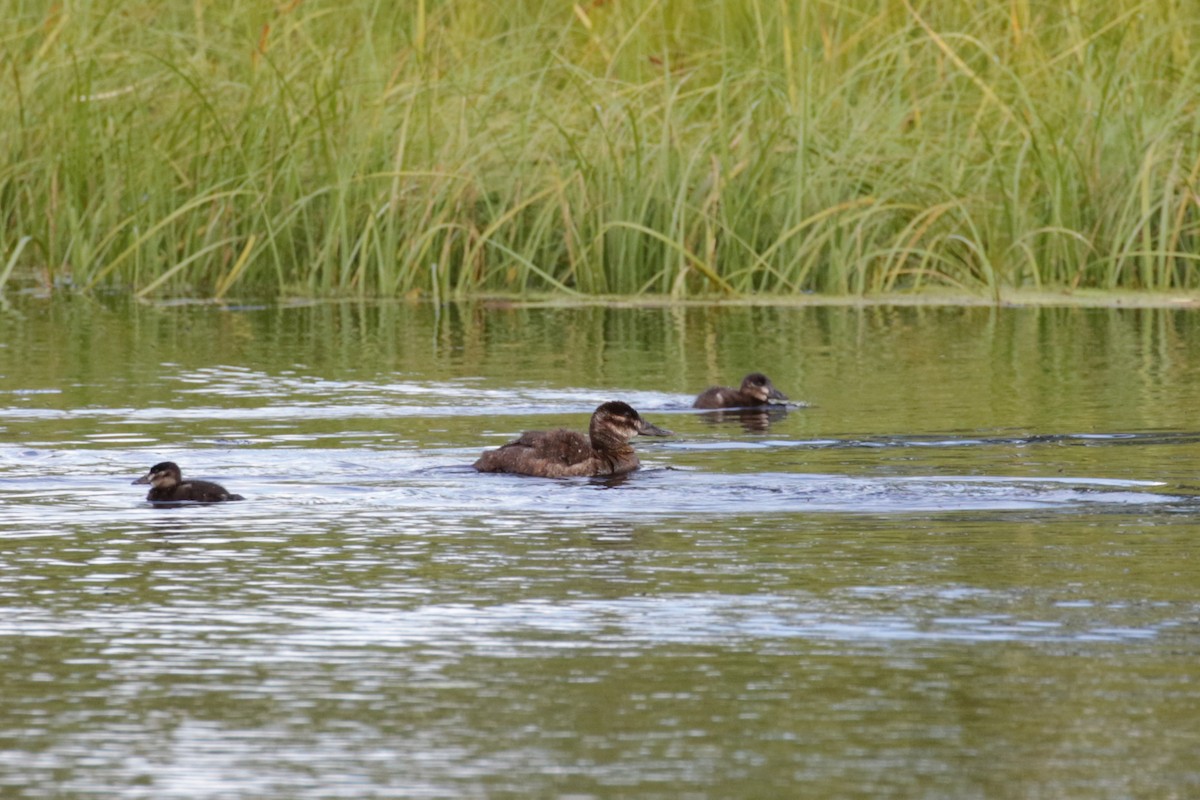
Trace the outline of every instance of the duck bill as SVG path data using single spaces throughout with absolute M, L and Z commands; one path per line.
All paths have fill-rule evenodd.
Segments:
M 131 480 L 131 485 L 135 485 L 150 484 L 151 480 L 150 474 L 148 474 L 132 481 Z
M 784 393 L 772 386 L 767 398 L 770 400 L 785 402 L 789 399 Z
M 672 431 L 659 427 L 642 419 L 638 432 L 639 435 L 648 436 L 669 436 L 674 435 Z

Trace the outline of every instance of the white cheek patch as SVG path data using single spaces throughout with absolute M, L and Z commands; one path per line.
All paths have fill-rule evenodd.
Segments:
M 615 427 L 615 431 L 622 437 L 627 440 L 639 434 L 639 427 L 637 423 L 632 421 L 623 419 L 620 425 Z

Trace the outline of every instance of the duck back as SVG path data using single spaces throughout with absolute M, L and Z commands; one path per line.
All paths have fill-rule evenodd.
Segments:
M 699 409 L 721 409 L 751 406 L 761 404 L 753 398 L 745 397 L 739 390 L 729 387 L 713 386 L 701 393 L 694 402 L 693 407 Z
M 541 477 L 563 477 L 608 475 L 635 470 L 640 464 L 631 446 L 625 446 L 611 453 L 599 453 L 592 446 L 588 437 L 580 433 L 564 429 L 548 431 L 531 431 L 523 433 L 520 437 L 494 450 L 487 451 L 472 465 L 480 472 L 516 473 Z
M 228 492 L 223 486 L 212 482 L 197 480 L 187 480 L 170 487 L 152 488 L 147 495 L 147 500 L 154 502 L 209 502 L 236 501 L 245 500 L 242 496 Z

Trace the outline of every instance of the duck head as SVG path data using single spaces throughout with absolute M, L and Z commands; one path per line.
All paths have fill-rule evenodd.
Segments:
M 617 441 L 623 443 L 636 436 L 669 436 L 674 434 L 670 431 L 657 426 L 643 419 L 638 412 L 626 403 L 619 401 L 610 401 L 599 406 L 592 415 L 589 431 L 590 436 L 595 446 L 603 442 Z
M 147 474 L 131 482 L 132 485 L 149 484 L 156 489 L 173 487 L 181 482 L 181 470 L 174 462 L 160 462 L 150 468 Z
M 767 376 L 761 373 L 751 373 L 744 378 L 740 387 L 741 392 L 755 398 L 762 403 L 767 403 L 771 401 L 777 401 L 784 402 L 788 400 L 787 396 L 775 387 Z

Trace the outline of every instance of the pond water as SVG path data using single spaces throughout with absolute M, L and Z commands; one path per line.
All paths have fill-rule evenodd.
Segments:
M 1200 425 L 1200 317 L 1188 310 L 912 308 L 582 308 L 329 304 L 229 307 L 22 298 L 0 318 L 0 795 L 17 798 L 638 797 L 1183 797 L 1200 795 Z M 622 398 L 675 437 L 636 441 L 644 468 L 624 478 L 551 480 L 474 473 L 476 455 L 526 429 L 585 427 L 592 408 Z M 156 509 L 130 481 L 164 459 L 247 496 L 243 503 Z M 712 382 L 732 383 L 759 369 L 804 407 L 751 417 L 692 412 L 691 397 Z

